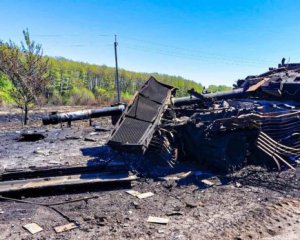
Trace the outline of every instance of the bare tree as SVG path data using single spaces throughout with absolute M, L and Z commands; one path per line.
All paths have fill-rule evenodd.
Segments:
M 5 43 L 0 41 L 0 71 L 7 75 L 12 82 L 14 86 L 13 90 L 11 91 L 11 95 L 14 99 L 18 107 L 22 108 L 23 121 L 25 125 L 27 124 L 29 107 L 39 103 L 39 99 L 43 94 L 47 85 L 51 80 L 49 69 L 49 61 L 43 55 L 42 46 L 31 40 L 28 30 L 23 32 L 25 42 L 22 42 L 20 47 L 11 41 Z

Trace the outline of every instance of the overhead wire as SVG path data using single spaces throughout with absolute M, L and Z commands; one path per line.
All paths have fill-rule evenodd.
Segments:
M 132 50 L 141 52 L 145 52 L 167 56 L 190 60 L 195 61 L 201 61 L 203 62 L 212 61 L 229 65 L 233 65 L 247 67 L 261 67 L 262 65 L 274 63 L 274 61 L 263 59 L 252 59 L 240 57 L 222 55 L 197 49 L 191 49 L 184 46 L 176 46 L 168 44 L 140 38 L 121 35 L 117 36 L 122 39 L 121 45 L 120 46 L 124 49 Z M 83 34 L 75 33 L 59 33 L 55 34 L 33 34 L 32 36 L 36 37 L 47 38 L 56 38 L 73 37 L 80 36 Z M 98 45 L 99 41 L 93 41 L 88 44 L 82 43 L 77 43 L 66 45 L 66 47 L 77 48 L 81 48 L 92 45 Z M 101 33 L 92 35 L 92 37 L 103 37 L 107 38 L 111 37 L 113 40 L 114 34 L 108 34 L 106 33 L 100 34 Z M 106 46 L 109 44 L 105 44 Z
M 242 66 L 247 67 L 258 67 L 262 65 L 263 64 L 256 63 L 254 62 L 238 61 L 234 59 L 228 59 L 220 57 L 216 57 L 207 55 L 201 55 L 197 54 L 174 51 L 162 49 L 152 48 L 147 47 L 138 45 L 132 45 L 129 44 L 121 46 L 125 49 L 129 49 L 142 52 L 147 52 L 168 56 L 182 58 L 192 60 L 207 62 L 207 60 L 211 60 L 215 62 L 220 62 L 226 64 Z
M 205 51 L 197 49 L 192 49 L 184 47 L 180 46 L 182 47 L 167 44 L 155 42 L 156 41 L 150 41 L 146 39 L 142 39 L 130 37 L 125 36 L 121 35 L 121 39 L 122 38 L 145 44 L 152 45 L 161 46 L 165 49 L 167 48 L 184 52 L 195 53 L 200 53 L 198 54 L 209 56 L 218 58 L 231 59 L 237 60 L 245 62 L 265 63 L 273 63 L 274 61 L 263 59 L 258 58 L 254 59 L 252 59 L 246 58 L 221 55 Z

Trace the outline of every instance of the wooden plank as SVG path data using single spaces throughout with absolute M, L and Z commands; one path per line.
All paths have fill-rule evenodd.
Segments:
M 70 223 L 68 224 L 63 225 L 55 227 L 54 228 L 55 232 L 58 233 L 59 233 L 71 230 L 79 227 L 74 223 Z
M 138 198 L 141 199 L 150 197 L 154 195 L 155 194 L 151 192 L 141 193 L 137 191 L 133 190 L 129 190 L 125 192 L 129 194 L 130 194 L 130 195 Z
M 22 227 L 31 233 L 31 234 L 35 234 L 39 232 L 43 231 L 43 227 L 42 229 L 38 224 L 34 223 L 30 223 L 25 225 Z
M 202 179 L 204 180 L 201 180 L 201 182 L 209 186 L 211 186 L 215 185 L 215 183 L 206 179 Z
M 140 192 L 133 190 L 129 190 L 125 192 L 129 194 L 132 196 L 136 197 L 141 194 Z
M 271 78 L 263 78 L 262 80 L 251 86 L 245 91 L 247 92 L 251 92 L 256 90 L 269 80 Z
M 140 199 L 142 199 L 147 198 L 155 195 L 153 194 L 155 193 L 149 192 L 145 192 L 147 193 L 142 193 L 136 196 Z
M 159 217 L 149 216 L 147 220 L 147 222 L 151 223 L 164 224 L 168 224 L 169 220 L 168 218 L 163 218 Z
M 112 173 L 107 172 L 105 173 L 90 173 L 71 175 L 55 177 L 43 178 L 39 178 L 23 180 L 4 181 L 0 182 L 0 193 L 9 192 L 32 189 L 38 189 L 50 187 L 59 187 L 75 185 L 93 184 L 104 183 L 114 183 L 127 182 L 132 181 L 137 179 L 138 177 L 134 175 L 129 176 L 128 172 L 124 172 Z

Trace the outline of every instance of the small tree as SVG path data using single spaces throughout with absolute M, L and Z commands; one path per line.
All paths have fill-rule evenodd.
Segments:
M 14 85 L 13 91 L 12 89 L 11 94 L 18 107 L 22 108 L 23 122 L 26 126 L 28 119 L 29 106 L 39 103 L 39 99 L 45 91 L 47 85 L 51 79 L 49 72 L 49 61 L 43 57 L 43 51 L 41 45 L 36 43 L 30 39 L 28 29 L 23 32 L 25 42 L 22 42 L 20 47 L 11 41 L 5 43 L 0 41 L 0 71 L 7 75 Z

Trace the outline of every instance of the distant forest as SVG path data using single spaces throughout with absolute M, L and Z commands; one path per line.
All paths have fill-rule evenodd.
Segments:
M 52 77 L 52 81 L 47 87 L 44 92 L 44 98 L 40 104 L 65 105 L 65 104 L 72 105 L 109 104 L 116 100 L 115 81 L 115 68 L 102 65 L 102 66 L 69 60 L 64 58 L 54 58 L 50 57 L 49 60 L 51 64 L 49 70 Z M 197 92 L 202 92 L 204 86 L 193 81 L 182 78 L 182 77 L 156 73 L 143 73 L 124 70 L 120 68 L 119 75 L 122 101 L 128 102 L 136 92 L 150 76 L 154 76 L 158 80 L 162 82 L 178 88 L 177 96 L 182 96 L 187 95 L 187 90 L 194 88 Z M 13 89 L 13 85 L 6 76 L 0 73 L 0 105 L 13 104 L 13 99 L 10 95 L 11 89 Z M 206 90 L 210 92 L 223 91 L 231 88 L 223 85 L 220 86 L 210 85 Z

